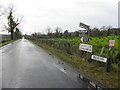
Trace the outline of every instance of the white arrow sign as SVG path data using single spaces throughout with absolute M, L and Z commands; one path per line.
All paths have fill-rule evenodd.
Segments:
M 79 49 L 83 51 L 92 52 L 92 45 L 84 44 L 80 44 L 79 47 Z
M 94 60 L 101 61 L 101 62 L 105 62 L 106 63 L 107 62 L 107 58 L 102 57 L 94 55 L 93 55 L 90 57 Z

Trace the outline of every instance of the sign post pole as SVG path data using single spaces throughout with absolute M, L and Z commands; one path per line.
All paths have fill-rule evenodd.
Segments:
M 106 65 L 106 70 L 108 73 L 111 67 L 111 52 L 110 52 L 112 48 L 112 46 L 113 48 L 115 44 L 115 40 L 109 40 L 109 48 L 108 53 L 108 57 Z
M 91 63 L 92 61 L 91 57 L 91 53 L 89 51 L 88 54 L 88 62 Z M 90 38 L 90 31 L 91 33 L 90 27 L 88 27 L 88 38 Z
M 89 53 L 89 63 L 93 62 L 92 61 L 91 57 L 92 55 L 93 54 Z
M 82 38 L 81 38 L 83 42 L 88 42 L 90 37 L 90 32 L 92 32 L 90 31 L 90 26 L 85 24 L 84 23 L 80 22 L 79 27 L 86 29 L 87 32 L 84 31 L 85 32 L 81 31 L 82 32 Z M 87 59 L 90 64 L 92 60 L 91 60 L 91 52 L 87 52 Z M 85 34 L 87 34 L 85 35 Z M 87 36 L 86 36 L 87 35 Z
M 96 60 L 100 62 L 106 63 L 106 67 L 105 68 L 107 72 L 109 72 L 109 68 L 110 62 L 109 63 L 110 59 L 108 58 L 102 57 L 94 55 L 93 55 L 90 57 L 94 60 Z
M 104 50 L 104 46 L 103 45 L 99 56 L 101 56 L 103 54 Z M 96 66 L 99 66 L 101 62 L 97 62 Z
M 110 66 L 110 52 L 111 48 L 109 48 L 108 56 L 106 66 L 106 71 L 109 72 Z

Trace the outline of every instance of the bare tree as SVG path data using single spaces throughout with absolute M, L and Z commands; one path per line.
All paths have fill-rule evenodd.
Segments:
M 52 30 L 50 26 L 49 25 L 46 29 L 47 34 L 52 32 Z
M 62 36 L 60 35 L 62 32 L 62 28 L 58 27 L 55 29 L 55 37 L 57 37 L 57 38 Z
M 6 30 L 9 30 L 7 31 L 11 33 L 11 40 L 15 39 L 14 38 L 13 34 L 14 36 L 14 30 L 20 23 L 20 21 L 17 17 L 17 19 L 13 16 L 14 10 L 14 6 L 12 4 L 8 9 L 8 14 L 7 18 L 8 22 L 7 25 L 9 26 L 5 26 Z
M 5 10 L 0 4 L 0 17 L 5 14 Z

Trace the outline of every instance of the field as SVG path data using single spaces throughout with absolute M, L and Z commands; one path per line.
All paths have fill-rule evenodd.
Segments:
M 5 45 L 13 41 L 10 39 L 10 35 L 0 35 L 0 47 Z
M 118 74 L 120 71 L 118 65 L 120 63 L 119 58 L 120 51 L 118 47 L 119 46 L 119 42 L 118 42 L 120 38 L 118 37 L 120 36 L 110 36 L 106 37 L 100 37 L 102 38 L 95 37 L 91 37 L 89 42 L 86 43 L 89 44 L 93 45 L 93 50 L 92 54 L 98 55 L 99 57 L 101 50 L 102 46 L 104 46 L 104 54 L 103 52 L 102 56 L 107 58 L 108 57 L 109 41 L 109 40 L 114 39 L 115 41 L 115 45 L 111 52 L 111 67 L 110 72 L 106 72 L 105 68 L 105 64 L 103 63 L 101 63 L 98 67 L 97 62 L 98 61 L 93 61 L 92 63 L 88 63 L 87 58 L 87 54 L 84 55 L 84 61 L 81 57 L 80 54 L 79 45 L 81 42 L 80 38 L 56 38 L 44 39 L 29 37 L 28 39 L 30 40 L 39 46 L 43 48 L 49 52 L 50 53 L 57 56 L 66 62 L 70 64 L 74 67 L 78 69 L 85 74 L 90 77 L 93 78 L 101 83 L 107 87 L 118 87 Z
M 99 37 L 101 38 L 97 37 L 91 37 L 89 41 L 90 42 L 84 42 L 87 44 L 93 45 L 93 50 L 92 54 L 98 55 L 99 57 L 102 47 L 104 47 L 104 53 L 101 55 L 104 57 L 108 57 L 109 42 L 109 40 L 115 40 L 115 45 L 112 49 L 111 51 L 112 57 L 111 55 L 112 61 L 114 59 L 115 60 L 118 53 L 120 53 L 120 50 L 117 49 L 119 49 L 118 46 L 118 41 L 120 41 L 120 37 L 118 36 L 110 36 L 106 37 Z M 76 46 L 77 48 L 76 49 L 80 48 L 79 47 L 79 44 L 82 43 L 80 39 L 81 38 L 71 38 L 67 39 L 63 38 L 53 38 L 48 40 L 66 41 L 72 43 L 72 45 Z

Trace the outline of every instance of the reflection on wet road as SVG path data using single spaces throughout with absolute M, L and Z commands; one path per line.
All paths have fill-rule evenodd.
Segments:
M 5 46 L 0 49 L 0 52 L 2 52 L 2 88 L 79 88 L 86 87 L 85 83 L 77 78 L 77 72 L 69 66 L 65 65 L 61 64 L 63 65 L 58 64 L 58 60 L 59 62 L 60 60 L 53 56 L 47 53 L 47 52 L 40 48 L 35 45 L 29 41 L 25 39 L 21 39 L 11 44 Z M 64 67 L 67 67 L 67 70 L 64 70 Z

